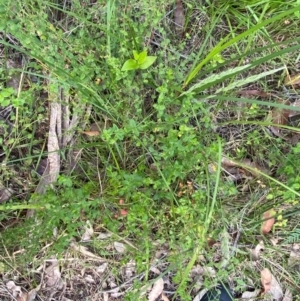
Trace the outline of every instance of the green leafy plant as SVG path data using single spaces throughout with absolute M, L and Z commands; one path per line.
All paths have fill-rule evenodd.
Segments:
M 265 118 L 270 106 L 289 110 L 291 106 L 258 97 L 239 97 L 240 90 L 251 89 L 278 92 L 278 87 L 269 83 L 281 83 L 287 65 L 298 60 L 299 41 L 282 25 L 287 16 L 297 23 L 297 8 L 291 3 L 252 0 L 237 4 L 235 0 L 207 1 L 202 6 L 195 0 L 184 3 L 185 23 L 185 34 L 180 38 L 172 32 L 169 12 L 175 1 L 152 0 L 135 3 L 128 1 L 72 1 L 63 7 L 52 1 L 38 3 L 28 0 L 3 3 L 6 19 L 0 25 L 9 38 L 0 41 L 8 58 L 14 51 L 24 55 L 23 80 L 16 100 L 14 90 L 5 87 L 0 94 L 0 106 L 14 105 L 10 121 L 14 120 L 14 127 L 8 141 L 3 141 L 5 168 L 17 168 L 17 172 L 0 173 L 2 182 L 7 184 L 16 173 L 27 179 L 25 192 L 13 183 L 12 188 L 23 197 L 0 205 L 0 219 L 2 224 L 29 209 L 36 209 L 36 220 L 27 220 L 19 227 L 3 231 L 4 245 L 11 250 L 20 237 L 22 248 L 32 250 L 33 257 L 41 259 L 33 253 L 53 242 L 53 251 L 61 254 L 72 239 L 79 241 L 87 219 L 96 231 L 108 230 L 115 237 L 131 244 L 130 257 L 114 258 L 112 270 L 120 270 L 126 259 L 133 259 L 145 277 L 134 284 L 134 298 L 139 299 L 139 290 L 151 277 L 149 269 L 158 247 L 166 244 L 168 269 L 175 275 L 172 280 L 182 300 L 192 300 L 190 275 L 195 263 L 219 269 L 218 278 L 226 280 L 247 257 L 241 249 L 236 257 L 230 259 L 232 243 L 238 235 L 231 236 L 227 229 L 236 229 L 237 220 L 248 235 L 241 234 L 242 245 L 256 241 L 260 220 L 251 221 L 252 215 L 240 215 L 252 207 L 258 186 L 268 185 L 273 196 L 261 208 L 273 206 L 281 215 L 280 204 L 293 207 L 299 195 L 300 182 L 296 164 L 299 154 L 299 147 L 290 148 L 286 140 L 268 136 L 267 129 L 273 122 Z M 76 128 L 76 137 L 71 146 L 61 148 L 61 171 L 56 184 L 43 195 L 34 194 L 37 176 L 35 159 L 46 156 L 48 132 L 49 103 L 56 100 L 70 108 L 72 120 L 77 118 L 77 113 L 88 107 L 87 114 Z M 224 155 L 242 161 L 245 157 L 258 158 L 268 167 L 277 168 L 277 172 L 267 173 L 254 170 L 261 181 L 243 172 L 247 169 L 241 164 L 239 168 L 243 188 L 250 188 L 246 193 L 242 193 L 232 171 L 223 166 Z M 218 245 L 210 246 L 214 241 L 221 242 L 221 252 L 228 264 L 225 270 L 213 254 Z M 77 151 L 75 167 L 69 170 L 67 156 L 73 149 Z M 96 135 L 89 141 L 83 134 L 92 124 L 97 126 Z M 94 245 L 94 251 L 105 257 L 113 254 L 102 249 L 106 241 Z M 27 231 L 36 241 L 21 240 Z M 253 214 L 260 217 L 260 208 L 254 207 Z M 135 70 L 144 70 L 151 67 L 151 72 L 125 72 Z M 147 50 L 138 51 L 138 45 L 147 45 Z M 134 49 L 132 58 L 128 59 L 128 49 Z M 208 288 L 213 280 L 208 277 L 205 281 Z M 36 227 L 36 221 L 42 223 L 44 227 Z M 57 229 L 57 236 L 53 236 L 53 229 Z M 280 42 L 279 36 L 287 37 Z M 283 126 L 288 131 L 293 127 Z
M 157 57 L 155 56 L 148 56 L 146 51 L 145 50 L 139 53 L 138 52 L 134 50 L 133 53 L 134 58 L 132 59 L 128 59 L 123 65 L 121 70 L 123 71 L 127 71 L 141 69 L 143 70 L 148 68 L 156 61 Z
M 4 107 L 9 105 L 11 103 L 11 99 L 12 97 L 15 93 L 14 89 L 12 88 L 3 88 L 0 92 L 0 105 Z

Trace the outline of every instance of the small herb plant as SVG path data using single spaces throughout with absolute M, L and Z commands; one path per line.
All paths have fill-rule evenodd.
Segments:
M 134 58 L 132 59 L 128 59 L 124 64 L 121 70 L 123 71 L 127 71 L 141 69 L 143 70 L 149 68 L 155 61 L 157 57 L 155 56 L 147 56 L 147 51 L 145 50 L 139 53 L 138 52 L 134 50 L 133 53 Z

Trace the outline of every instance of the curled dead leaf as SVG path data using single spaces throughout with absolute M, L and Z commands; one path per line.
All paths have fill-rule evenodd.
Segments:
M 274 108 L 271 112 L 271 120 L 274 124 L 283 125 L 287 125 L 288 123 L 289 117 L 291 110 L 278 108 Z M 274 135 L 281 137 L 280 130 L 281 129 L 280 127 L 272 126 L 270 128 Z M 284 101 L 280 101 L 285 105 L 290 105 L 290 101 L 286 100 Z
M 148 297 L 148 301 L 156 301 L 158 297 L 162 295 L 164 286 L 164 282 L 162 278 L 160 278 L 156 280 Z
M 114 242 L 114 247 L 118 253 L 124 253 L 126 250 L 126 246 L 122 243 L 118 242 Z
M 32 290 L 28 292 L 27 296 L 26 301 L 34 301 L 36 297 L 37 293 L 39 289 L 32 289 Z
M 162 292 L 161 299 L 163 301 L 169 301 L 169 298 L 163 293 Z
M 61 289 L 63 286 L 63 282 L 61 278 L 61 274 L 58 262 L 57 260 L 52 260 L 50 266 L 49 266 L 45 269 L 46 281 L 46 286 L 49 288 L 54 288 Z
M 264 242 L 262 241 L 260 241 L 255 248 L 256 249 L 251 250 L 252 258 L 254 260 L 258 260 L 260 257 L 261 250 L 262 252 L 264 249 Z
M 71 248 L 80 253 L 83 255 L 88 257 L 99 261 L 100 262 L 106 262 L 108 261 L 100 257 L 89 251 L 88 250 L 85 246 L 78 245 L 77 243 L 73 242 L 71 242 L 70 245 Z
M 282 300 L 283 301 L 292 301 L 293 299 L 292 293 L 287 289 L 285 292 L 284 296 Z
M 10 293 L 11 293 L 14 298 L 18 298 L 22 297 L 23 294 L 20 286 L 18 286 L 13 282 L 15 281 L 10 281 L 6 283 L 6 287 Z
M 101 129 L 100 125 L 98 123 L 94 123 L 89 126 L 89 130 L 81 132 L 84 134 L 90 137 L 92 137 L 100 135 Z
M 93 235 L 94 231 L 92 226 L 90 222 L 91 221 L 86 221 L 85 230 L 84 234 L 82 236 L 81 241 L 85 242 L 90 240 Z
M 276 124 L 283 125 L 287 125 L 289 116 L 290 115 L 290 111 L 291 110 L 285 109 L 276 108 L 272 110 L 272 122 Z M 290 102 L 288 101 L 284 101 L 283 104 L 286 105 L 290 105 Z
M 264 91 L 257 90 L 253 89 L 255 90 L 244 90 L 237 92 L 237 94 L 242 96 L 245 97 L 254 96 L 258 96 L 264 98 L 266 98 L 270 96 L 271 94 Z
M 277 301 L 281 300 L 283 296 L 283 292 L 278 282 L 274 276 L 272 274 L 268 268 L 266 268 L 261 271 L 261 282 L 263 286 L 264 290 L 263 294 L 268 294 L 272 299 L 273 300 L 277 300 Z
M 245 300 L 255 298 L 259 296 L 261 292 L 261 290 L 259 289 L 257 289 L 253 291 L 247 291 L 242 294 L 242 299 L 244 299 L 242 300 L 247 299 Z
M 261 173 L 269 174 L 269 171 L 264 168 L 254 161 L 252 161 L 249 159 L 244 159 L 239 162 L 234 161 L 224 156 L 222 156 L 221 162 L 222 166 L 225 170 L 229 169 L 231 167 L 239 167 L 245 170 L 249 173 L 256 177 L 258 177 L 260 174 Z M 238 172 L 242 173 L 242 169 Z
M 13 190 L 10 188 L 3 187 L 5 186 L 0 182 L 0 203 L 3 203 L 7 201 L 11 198 L 13 194 Z
M 86 275 L 88 276 L 84 276 L 86 277 L 84 278 L 87 283 L 94 284 L 96 283 L 94 279 L 91 275 Z
M 201 300 L 205 295 L 208 291 L 208 289 L 203 289 L 194 297 L 193 301 L 201 301 Z
M 103 274 L 105 271 L 108 265 L 108 263 L 104 262 L 106 263 L 101 264 L 98 268 L 97 266 L 96 272 L 100 274 Z
M 275 222 L 275 217 L 274 219 L 275 211 L 273 209 L 266 211 L 263 215 L 263 221 L 261 229 L 262 234 L 264 234 L 264 235 L 270 232 L 271 231 L 273 226 Z
M 261 282 L 264 289 L 264 293 L 268 293 L 266 292 L 270 291 L 271 287 L 272 275 L 269 269 L 267 268 L 266 268 L 261 271 Z
M 83 133 L 88 136 L 92 137 L 100 135 L 100 132 L 98 131 L 84 131 L 81 133 Z
M 107 233 L 109 232 L 104 233 L 106 232 L 102 232 L 98 235 L 97 239 L 101 240 L 110 238 L 112 235 L 112 233 Z

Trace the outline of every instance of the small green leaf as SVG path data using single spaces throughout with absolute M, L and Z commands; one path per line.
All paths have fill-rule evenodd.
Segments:
M 4 107 L 8 106 L 10 103 L 10 99 L 8 98 L 4 98 L 0 96 L 0 105 Z
M 137 67 L 140 69 L 146 69 L 152 65 L 155 61 L 157 57 L 155 56 L 147 56 L 144 62 L 144 63 L 141 64 Z
M 134 59 L 130 59 L 126 61 L 122 67 L 121 71 L 124 71 L 135 70 L 139 68 L 137 61 L 134 60 Z
M 133 55 L 135 60 L 138 61 L 139 59 L 139 55 L 137 51 L 133 50 Z
M 140 65 L 144 63 L 146 59 L 147 55 L 147 51 L 142 51 L 144 52 L 139 53 L 138 64 Z
M 295 11 L 294 14 L 296 17 L 300 18 L 300 12 L 299 11 Z M 300 5 L 300 0 L 297 0 L 295 4 L 296 4 L 296 6 Z

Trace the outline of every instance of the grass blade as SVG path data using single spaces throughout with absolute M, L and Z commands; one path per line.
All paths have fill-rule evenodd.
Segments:
M 226 92 L 238 87 L 257 81 L 262 78 L 275 73 L 279 71 L 284 69 L 286 67 L 283 67 L 279 68 L 261 73 L 250 76 L 245 79 L 239 80 L 232 83 L 228 85 L 217 90 L 216 93 L 217 94 L 221 92 Z
M 192 81 L 204 65 L 212 59 L 215 55 L 219 53 L 223 50 L 244 38 L 248 35 L 256 31 L 265 26 L 283 18 L 284 17 L 289 15 L 297 11 L 299 11 L 300 7 L 300 6 L 298 6 L 294 8 L 286 11 L 278 15 L 264 21 L 256 25 L 244 32 L 238 35 L 224 44 L 224 40 L 226 40 L 226 38 L 220 41 L 212 50 L 195 68 L 191 70 L 184 82 L 183 87 L 184 88 Z

